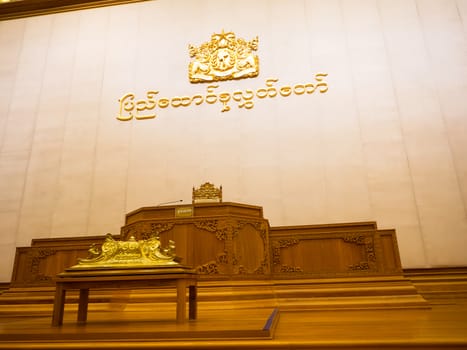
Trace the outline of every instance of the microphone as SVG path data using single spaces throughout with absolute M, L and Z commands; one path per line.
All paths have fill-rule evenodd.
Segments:
M 178 203 L 183 202 L 183 199 L 182 199 L 175 201 L 163 202 L 156 205 L 156 206 L 160 206 L 165 205 Z

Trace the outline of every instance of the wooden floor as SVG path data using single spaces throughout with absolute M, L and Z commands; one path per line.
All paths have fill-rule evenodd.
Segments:
M 5 310 L 0 318 L 0 349 L 239 349 L 449 349 L 467 349 L 467 299 L 458 299 L 433 300 L 431 308 L 364 310 L 313 310 L 289 311 L 274 307 L 242 303 L 237 305 L 231 302 L 199 303 L 199 320 L 183 324 L 175 324 L 175 308 L 170 305 L 146 304 L 122 306 L 102 303 L 90 307 L 88 322 L 85 326 L 76 326 L 76 306 L 67 306 L 63 327 L 51 327 L 50 305 L 43 305 L 41 310 L 36 306 L 31 306 L 31 315 L 27 315 L 27 305 L 13 305 L 8 316 Z
M 97 294 L 89 306 L 88 321 L 85 325 L 76 325 L 77 309 L 76 296 L 71 295 L 65 307 L 64 324 L 60 327 L 51 327 L 52 303 L 53 295 L 52 290 L 32 293 L 17 291 L 0 295 L 0 349 L 163 349 L 276 349 L 280 350 L 307 349 L 343 350 L 348 349 L 421 349 L 426 350 L 467 349 L 467 268 L 450 271 L 412 271 L 406 275 L 416 293 L 412 295 L 408 286 L 397 280 L 388 280 L 374 285 L 365 280 L 349 281 L 348 286 L 330 282 L 309 284 L 307 288 L 297 284 L 284 285 L 276 284 L 273 290 L 269 284 L 259 283 L 244 290 L 217 284 L 200 287 L 197 320 L 182 324 L 175 323 L 175 296 L 172 291 L 157 291 L 158 303 L 150 302 L 155 296 L 149 292 L 122 291 L 116 295 Z

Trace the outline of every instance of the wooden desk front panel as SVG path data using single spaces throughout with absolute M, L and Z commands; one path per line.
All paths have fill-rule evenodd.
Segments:
M 230 217 L 198 218 L 189 218 L 166 220 L 149 220 L 137 222 L 124 227 L 121 234 L 124 240 L 133 235 L 137 239 L 146 239 L 155 233 L 160 236 L 162 247 L 166 247 L 171 239 L 176 243 L 176 253 L 181 259 L 182 264 L 195 268 L 203 278 L 213 278 L 239 276 L 261 277 L 270 274 L 269 245 L 268 232 L 269 226 L 267 220 L 262 219 L 258 220 L 248 218 Z
M 293 275 L 297 277 L 335 277 L 373 275 L 381 275 L 402 274 L 402 269 L 394 230 L 381 230 L 364 228 L 346 227 L 344 223 L 340 226 L 312 226 L 278 227 L 271 229 L 270 235 L 272 262 L 272 272 L 275 277 L 289 277 Z

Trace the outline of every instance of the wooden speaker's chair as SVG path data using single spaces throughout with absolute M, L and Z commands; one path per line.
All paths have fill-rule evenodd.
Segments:
M 192 204 L 201 203 L 222 203 L 222 186 L 216 188 L 212 183 L 206 182 L 197 189 L 193 186 L 192 197 Z

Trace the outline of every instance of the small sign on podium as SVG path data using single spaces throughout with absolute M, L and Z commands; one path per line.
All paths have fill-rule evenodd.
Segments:
M 182 207 L 176 207 L 175 210 L 175 217 L 192 217 L 193 215 L 193 206 L 184 206 Z

